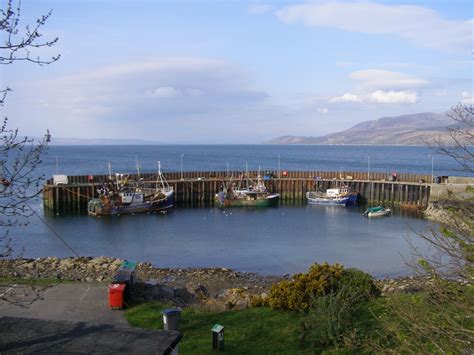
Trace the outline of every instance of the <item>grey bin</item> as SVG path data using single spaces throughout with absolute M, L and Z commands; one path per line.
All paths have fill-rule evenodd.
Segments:
M 169 331 L 177 331 L 179 330 L 179 326 L 181 315 L 181 308 L 177 307 L 178 308 L 171 308 L 160 311 L 163 315 L 163 320 L 164 330 Z
M 125 290 L 125 295 L 124 295 L 127 300 L 130 298 L 133 285 L 133 272 L 129 270 L 125 269 L 118 269 L 115 273 L 112 280 L 112 283 L 117 284 L 124 284 L 126 285 Z
M 224 326 L 217 324 L 213 324 L 215 325 L 211 328 L 212 336 L 212 349 L 215 350 L 217 349 L 219 351 L 224 350 Z

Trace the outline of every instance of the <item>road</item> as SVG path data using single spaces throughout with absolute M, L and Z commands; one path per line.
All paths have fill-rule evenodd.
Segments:
M 34 286 L 20 285 L 0 286 L 0 316 L 23 317 L 50 320 L 78 321 L 96 324 L 110 324 L 124 326 L 129 325 L 123 316 L 123 312 L 119 310 L 110 310 L 108 306 L 108 290 L 105 284 L 72 283 L 70 284 L 61 284 L 50 286 Z

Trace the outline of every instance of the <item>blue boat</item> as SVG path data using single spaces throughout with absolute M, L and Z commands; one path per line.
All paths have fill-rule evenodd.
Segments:
M 327 189 L 325 193 L 314 191 L 307 192 L 306 196 L 309 204 L 322 205 L 344 206 L 355 205 L 357 201 L 358 192 L 352 192 L 348 186 L 343 186 L 339 188 Z

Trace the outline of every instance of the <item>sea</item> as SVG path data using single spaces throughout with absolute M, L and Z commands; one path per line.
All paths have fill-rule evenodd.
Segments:
M 395 209 L 390 217 L 371 219 L 363 218 L 362 213 L 367 206 L 358 206 L 349 208 L 313 206 L 280 206 L 273 208 L 238 208 L 230 209 L 208 208 L 175 208 L 167 214 L 143 214 L 96 218 L 85 215 L 54 215 L 44 209 L 39 198 L 32 205 L 37 215 L 30 217 L 28 226 L 11 230 L 10 235 L 15 244 L 15 251 L 25 257 L 34 258 L 47 256 L 68 257 L 73 254 L 62 242 L 58 235 L 79 254 L 85 256 L 108 256 L 143 262 L 150 262 L 157 267 L 183 268 L 194 267 L 224 267 L 242 271 L 276 275 L 302 272 L 315 262 L 341 263 L 347 267 L 357 267 L 377 277 L 406 275 L 411 271 L 410 265 L 415 248 L 420 253 L 431 253 L 430 247 L 418 237 L 417 233 L 429 233 L 436 225 L 417 214 Z M 462 175 L 455 162 L 444 156 L 438 155 L 428 147 L 380 146 L 248 145 L 174 145 L 124 146 L 50 146 L 37 172 L 48 178 L 54 174 L 79 175 L 108 174 L 110 165 L 113 173 L 134 173 L 138 164 L 142 172 L 155 172 L 159 160 L 163 171 L 244 171 L 246 167 L 250 170 L 297 170 L 358 171 L 412 173 L 440 175 Z

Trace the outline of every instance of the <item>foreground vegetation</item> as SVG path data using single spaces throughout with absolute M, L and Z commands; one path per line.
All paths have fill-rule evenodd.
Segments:
M 311 354 L 315 352 L 332 351 L 337 350 L 336 346 L 314 348 L 309 344 L 301 343 L 301 326 L 305 316 L 301 313 L 278 310 L 274 310 L 268 307 L 260 307 L 220 312 L 201 311 L 188 308 L 184 309 L 182 313 L 180 329 L 183 333 L 184 337 L 179 346 L 180 352 L 184 354 L 206 354 L 211 352 L 212 345 L 211 338 L 211 327 L 217 323 L 225 326 L 225 352 L 238 354 Z M 163 329 L 163 324 L 161 311 L 170 305 L 155 302 L 142 304 L 131 308 L 126 311 L 125 316 L 131 325 L 151 329 Z M 362 329 L 365 333 L 369 333 L 374 329 L 376 320 L 373 315 L 382 308 L 377 301 L 365 305 L 359 312 L 356 327 Z
M 305 273 L 294 275 L 293 280 L 286 280 L 274 285 L 268 297 L 252 299 L 252 308 L 222 312 L 212 312 L 187 308 L 183 310 L 181 327 L 184 337 L 179 347 L 182 353 L 205 354 L 211 351 L 211 327 L 217 323 L 225 326 L 225 345 L 227 353 L 283 354 L 302 353 L 347 353 L 360 352 L 364 353 L 391 352 L 459 352 L 472 350 L 474 329 L 474 290 L 471 285 L 434 279 L 432 287 L 416 294 L 399 294 L 381 297 L 370 276 L 358 270 L 344 268 L 340 265 L 315 264 Z M 170 306 L 162 303 L 145 303 L 126 310 L 126 317 L 131 325 L 145 328 L 162 329 L 162 319 L 161 310 Z

